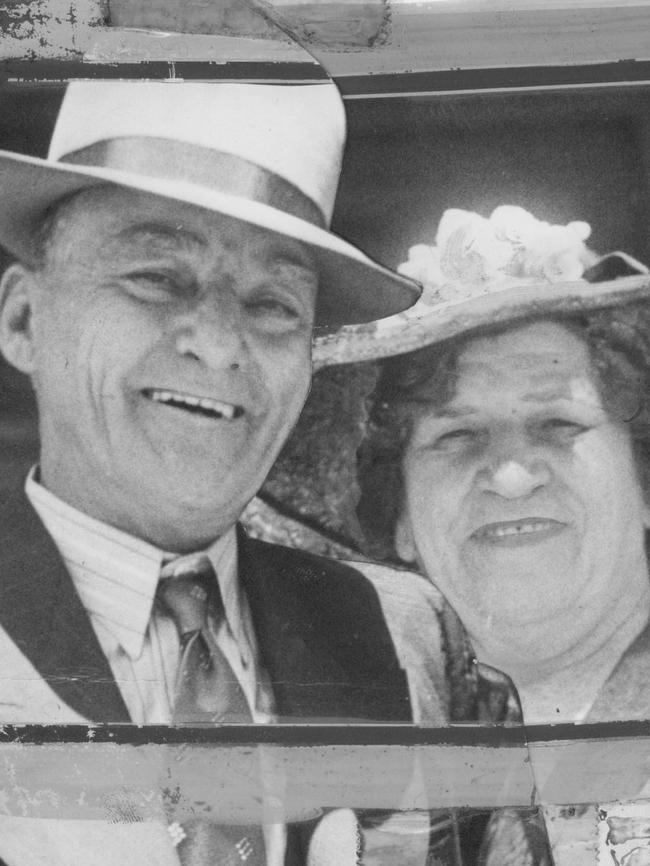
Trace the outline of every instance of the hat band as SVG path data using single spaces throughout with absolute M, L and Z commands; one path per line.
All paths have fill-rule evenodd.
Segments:
M 153 137 L 122 137 L 101 141 L 62 156 L 59 161 L 81 166 L 119 170 L 168 181 L 182 181 L 192 183 L 218 192 L 241 197 L 251 201 L 264 204 L 323 228 L 327 227 L 327 220 L 318 205 L 293 184 L 280 176 L 239 156 L 188 143 Z

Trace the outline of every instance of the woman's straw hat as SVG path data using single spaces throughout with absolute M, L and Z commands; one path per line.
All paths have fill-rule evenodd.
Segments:
M 566 314 L 624 305 L 650 297 L 650 276 L 646 267 L 625 253 L 613 253 L 599 257 L 584 244 L 591 232 L 588 223 L 577 221 L 560 226 L 538 220 L 522 207 L 499 206 L 487 219 L 476 213 L 457 209 L 447 210 L 442 216 L 433 245 L 421 244 L 411 247 L 408 259 L 397 271 L 420 281 L 425 286 L 420 300 L 408 311 L 369 325 L 346 328 L 320 341 L 315 360 L 318 367 L 382 358 L 407 352 L 486 328 L 535 316 Z

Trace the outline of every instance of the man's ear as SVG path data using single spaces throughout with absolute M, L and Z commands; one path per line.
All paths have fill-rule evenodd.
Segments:
M 33 371 L 32 309 L 34 282 L 34 273 L 20 263 L 13 263 L 7 267 L 0 279 L 0 350 L 8 362 L 20 371 L 29 375 Z
M 401 560 L 407 563 L 414 563 L 417 558 L 417 552 L 410 519 L 406 514 L 402 513 L 397 521 L 395 529 L 395 550 Z

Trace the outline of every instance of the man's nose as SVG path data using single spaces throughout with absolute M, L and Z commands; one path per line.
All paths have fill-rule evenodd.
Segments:
M 186 311 L 177 318 L 175 333 L 176 348 L 180 354 L 195 358 L 216 369 L 240 367 L 246 351 L 247 339 L 246 323 L 244 313 L 236 298 L 216 294 L 196 301 L 192 308 Z

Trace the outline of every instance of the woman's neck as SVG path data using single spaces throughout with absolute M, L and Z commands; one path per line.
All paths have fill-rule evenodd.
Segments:
M 525 724 L 541 724 L 585 721 L 597 696 L 625 652 L 647 624 L 650 612 L 646 607 L 637 607 L 621 627 L 589 656 L 575 659 L 570 665 L 559 668 L 551 674 L 536 680 L 528 680 L 517 684 L 517 677 L 512 677 L 520 698 Z
M 541 724 L 584 721 L 599 692 L 625 652 L 646 626 L 650 618 L 650 587 L 646 566 L 641 574 L 632 575 L 627 592 L 622 594 L 616 607 L 608 611 L 599 628 L 588 641 L 582 641 L 564 656 L 541 663 L 536 659 L 514 662 L 511 656 L 510 663 L 501 657 L 497 658 L 490 650 L 489 641 L 482 646 L 480 640 L 472 639 L 478 659 L 502 670 L 509 675 L 518 691 L 525 724 Z

